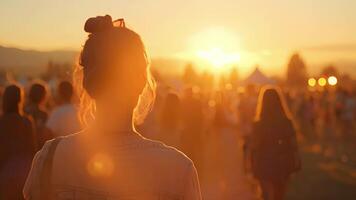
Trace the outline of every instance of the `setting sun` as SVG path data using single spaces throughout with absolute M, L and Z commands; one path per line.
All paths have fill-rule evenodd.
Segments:
M 225 28 L 221 27 L 212 27 L 201 31 L 195 34 L 190 38 L 189 43 L 188 51 L 189 57 L 197 61 L 199 67 L 203 70 L 220 71 L 224 71 L 228 68 L 239 63 L 241 59 L 240 48 L 240 44 L 236 33 L 231 32 Z
M 219 69 L 225 66 L 230 64 L 234 64 L 240 61 L 240 54 L 236 52 L 228 53 L 219 48 L 212 48 L 214 49 L 198 51 L 196 54 L 198 57 L 199 58 L 205 60 L 211 64 L 214 69 Z

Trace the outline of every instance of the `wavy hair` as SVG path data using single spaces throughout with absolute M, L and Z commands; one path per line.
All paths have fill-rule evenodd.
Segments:
M 114 27 L 110 16 L 107 16 L 88 19 L 85 25 L 85 30 L 90 33 L 84 45 L 79 59 L 79 63 L 73 73 L 73 82 L 80 99 L 80 105 L 79 118 L 83 125 L 87 125 L 92 120 L 94 120 L 96 107 L 95 100 L 104 89 L 112 87 L 110 84 L 113 80 L 117 81 L 121 79 L 123 80 L 128 77 L 134 78 L 141 74 L 145 74 L 146 80 L 146 84 L 138 99 L 136 106 L 133 111 L 133 118 L 132 120 L 134 125 L 141 124 L 152 109 L 155 97 L 155 82 L 150 72 L 149 61 L 143 42 L 138 34 L 124 26 Z M 130 87 L 128 84 L 122 83 L 126 87 Z

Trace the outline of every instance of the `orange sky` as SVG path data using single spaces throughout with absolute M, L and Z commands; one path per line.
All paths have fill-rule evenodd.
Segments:
M 285 65 L 290 54 L 297 50 L 301 51 L 308 64 L 315 65 L 344 62 L 349 63 L 356 62 L 356 0 L 300 0 L 296 1 L 274 0 L 265 1 L 257 0 L 223 0 L 219 1 L 199 0 L 181 0 L 177 1 L 157 0 L 68 0 L 55 1 L 41 0 L 2 0 L 0 10 L 0 44 L 10 46 L 43 50 L 64 49 L 80 49 L 86 36 L 83 30 L 83 24 L 86 18 L 97 15 L 111 14 L 115 18 L 124 17 L 128 26 L 141 34 L 152 57 L 173 57 L 196 58 L 203 54 L 209 56 L 213 48 L 220 49 L 222 53 L 218 53 L 217 58 L 231 60 L 244 67 L 242 71 L 250 71 L 253 65 L 260 64 L 270 73 L 280 73 L 281 67 Z M 239 60 L 230 59 L 238 54 Z M 345 69 L 350 72 L 356 69 Z

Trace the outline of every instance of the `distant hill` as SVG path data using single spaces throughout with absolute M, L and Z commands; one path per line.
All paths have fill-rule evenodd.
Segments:
M 68 63 L 72 63 L 76 62 L 77 57 L 80 53 L 76 51 L 49 51 L 27 50 L 16 48 L 0 46 L 0 70 L 3 69 L 10 70 L 16 73 L 35 76 L 39 74 L 45 70 L 47 65 L 49 61 L 60 64 Z M 170 75 L 179 73 L 183 73 L 184 68 L 188 61 L 174 58 L 170 58 L 154 57 L 151 62 L 152 67 L 158 69 L 160 73 Z M 336 66 L 341 73 L 347 73 L 356 78 L 356 59 L 347 60 L 339 59 L 331 63 L 325 63 L 321 62 L 315 63 L 311 63 L 308 67 L 308 71 L 313 75 L 319 74 L 322 67 L 332 64 Z M 284 69 L 285 66 L 279 66 Z
M 17 73 L 36 76 L 37 75 L 45 70 L 45 68 L 49 61 L 56 63 L 72 63 L 76 62 L 77 57 L 79 54 L 79 52 L 73 51 L 48 51 L 26 50 L 16 48 L 0 46 L 0 70 L 3 69 L 10 70 Z M 181 69 L 185 62 L 179 60 L 163 58 L 153 58 L 151 63 L 153 67 L 157 67 L 161 69 L 163 73 L 174 73 L 179 72 L 183 69 Z
M 0 69 L 5 69 L 17 72 L 28 74 L 38 74 L 44 70 L 49 61 L 56 63 L 74 63 L 79 53 L 75 51 L 48 51 L 26 50 L 16 48 L 0 46 Z M 152 65 L 161 67 L 162 66 L 169 71 L 180 71 L 176 61 L 171 59 L 163 59 L 159 58 L 152 60 Z M 181 64 L 180 62 L 177 63 Z
M 7 69 L 16 72 L 22 72 L 20 73 L 35 75 L 43 71 L 48 62 L 52 61 L 56 63 L 73 63 L 79 53 L 75 51 L 44 51 L 30 50 L 26 50 L 15 48 L 0 46 L 0 69 Z

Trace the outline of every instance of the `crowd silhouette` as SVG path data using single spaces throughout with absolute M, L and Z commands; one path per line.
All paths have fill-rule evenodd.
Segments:
M 301 150 L 300 145 L 312 151 L 320 151 L 328 157 L 337 157 L 341 151 L 343 161 L 352 160 L 353 144 L 356 140 L 355 129 L 355 112 L 356 108 L 355 91 L 350 84 L 326 87 L 308 86 L 304 73 L 288 73 L 294 80 L 288 83 L 277 83 L 272 86 L 263 84 L 237 84 L 237 71 L 229 73 L 230 79 L 221 79 L 215 88 L 212 76 L 206 73 L 198 77 L 190 65 L 182 79 L 184 86 L 180 89 L 174 88 L 157 77 L 150 68 L 144 45 L 139 35 L 126 27 L 123 19 L 113 21 L 109 15 L 87 19 L 84 29 L 89 35 L 83 47 L 77 68 L 73 72 L 73 81 L 66 79 L 57 80 L 55 89 L 50 87 L 50 83 L 42 80 L 34 80 L 23 86 L 9 80 L 0 93 L 2 107 L 0 122 L 0 199 L 148 199 L 209 199 L 210 189 L 221 193 L 214 199 L 251 199 L 280 200 L 284 199 L 291 176 L 302 169 Z M 290 65 L 293 71 L 300 66 L 305 67 L 298 55 L 293 55 Z M 253 196 L 246 197 L 233 191 L 243 187 Z M 340 150 L 340 143 L 345 148 Z

